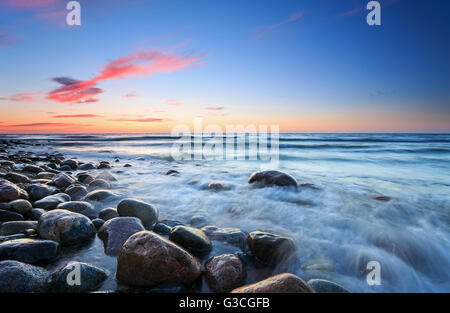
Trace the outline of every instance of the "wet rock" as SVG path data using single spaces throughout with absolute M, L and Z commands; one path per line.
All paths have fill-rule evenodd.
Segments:
M 23 215 L 20 214 L 16 212 L 5 210 L 1 210 L 0 208 L 0 222 L 19 221 L 23 221 L 24 219 Z
M 11 182 L 16 184 L 19 183 L 30 183 L 30 179 L 26 176 L 18 173 L 10 172 L 5 175 L 5 179 Z
M 205 233 L 211 240 L 215 240 L 225 242 L 231 245 L 236 246 L 242 249 L 246 247 L 247 234 L 238 228 L 220 228 L 213 226 L 206 226 L 201 228 Z
M 57 256 L 58 252 L 59 245 L 56 241 L 49 240 L 21 239 L 16 239 L 0 243 L 0 260 L 16 260 L 22 262 L 31 264 L 41 262 L 49 262 Z
M 90 183 L 89 186 L 90 189 L 110 189 L 111 187 L 110 183 L 102 179 L 96 179 Z
M 12 260 L 0 261 L 0 293 L 38 293 L 46 291 L 46 282 L 49 275 L 49 272 L 43 268 Z
M 208 184 L 207 189 L 213 191 L 220 191 L 229 190 L 230 188 L 230 187 L 221 183 L 215 182 L 211 182 L 213 183 Z
M 78 184 L 75 184 L 71 185 L 65 189 L 65 193 L 69 195 L 73 201 L 78 201 L 82 199 L 86 196 L 88 192 L 86 188 L 86 187 L 83 186 Z
M 37 221 L 10 221 L 12 222 L 7 222 L 3 223 L 0 227 L 0 235 L 4 236 L 8 236 L 10 235 L 23 233 L 25 230 L 30 229 L 37 229 Z
M 63 193 L 59 193 L 57 194 L 51 195 L 37 201 L 33 203 L 33 207 L 37 208 L 41 208 L 47 210 L 52 210 L 54 209 L 60 204 L 71 200 L 69 195 Z
M 85 173 L 84 173 L 77 175 L 77 178 L 79 182 L 84 184 L 89 185 L 94 179 L 95 178 L 90 175 Z
M 126 165 L 125 163 L 123 167 L 132 167 L 132 165 L 128 163 L 126 163 Z
M 169 236 L 169 240 L 173 241 L 195 255 L 200 255 L 208 252 L 212 249 L 212 245 L 210 240 L 202 230 L 191 227 L 178 225 L 172 228 L 171 232 Z
M 47 212 L 46 210 L 37 208 L 33 208 L 29 214 L 27 215 L 28 219 L 32 220 L 33 221 L 38 221 L 41 215 Z
M 38 231 L 41 238 L 53 240 L 65 245 L 72 245 L 84 243 L 92 238 L 95 234 L 95 227 L 87 217 L 81 214 L 63 210 L 53 210 L 42 215 L 38 222 Z
M 151 205 L 143 201 L 136 199 L 125 199 L 120 201 L 117 207 L 117 211 L 120 216 L 130 216 L 139 218 L 142 222 L 145 227 L 150 227 L 154 225 L 158 221 L 158 217 L 159 213 L 158 209 Z
M 180 173 L 176 170 L 170 169 L 172 170 L 169 170 L 164 174 L 170 176 L 175 176 L 179 174 Z
M 113 199 L 117 198 L 117 195 L 112 192 L 108 190 L 105 190 L 102 189 L 98 190 L 92 191 L 87 194 L 84 199 L 86 201 L 102 201 L 108 199 Z
M 247 238 L 247 243 L 250 250 L 255 257 L 261 261 L 269 265 L 289 264 L 295 261 L 297 251 L 294 243 L 291 238 L 267 232 L 259 231 L 252 231 Z
M 150 231 L 142 231 L 131 236 L 124 244 L 118 256 L 117 271 L 116 277 L 122 283 L 135 286 L 154 286 L 163 283 L 177 283 L 184 284 L 191 283 L 201 275 L 201 265 L 196 258 L 177 245 L 166 239 Z
M 391 197 L 387 196 L 373 196 L 372 199 L 379 201 L 386 202 L 391 201 L 392 199 Z
M 177 220 L 165 219 L 158 222 L 168 225 L 170 227 L 174 227 L 180 225 L 184 225 L 183 223 Z
M 206 217 L 198 215 L 194 215 L 190 220 L 189 224 L 193 226 L 194 227 L 198 227 L 196 228 L 202 227 L 208 225 L 208 220 Z
M 99 229 L 98 236 L 103 241 L 106 254 L 115 256 L 119 254 L 120 250 L 127 239 L 132 235 L 136 233 L 144 230 L 142 223 L 138 218 L 132 217 L 117 217 L 109 220 L 105 222 L 103 226 Z
M 110 164 L 105 163 L 101 163 L 96 167 L 99 169 L 109 169 L 111 168 Z
M 299 277 L 293 274 L 289 273 L 283 273 L 268 278 L 262 281 L 249 285 L 238 288 L 233 290 L 232 293 L 314 293 L 314 290 L 304 281 Z
M 74 178 L 67 174 L 63 173 L 59 173 L 53 177 L 52 181 L 56 187 L 61 188 L 66 188 L 72 184 L 76 183 L 76 181 Z
M 71 262 L 52 273 L 49 278 L 49 291 L 57 293 L 85 293 L 94 291 L 108 278 L 109 274 L 107 271 L 91 264 L 79 262 Z M 71 273 L 74 271 L 79 271 L 80 279 L 80 284 L 68 285 L 67 280 L 71 278 Z M 73 277 L 74 281 L 77 278 Z
M 76 170 L 78 166 L 78 161 L 76 160 L 70 159 L 69 159 L 62 161 L 60 164 L 60 166 L 69 166 L 72 170 Z
M 36 175 L 37 180 L 38 179 L 47 179 L 51 180 L 55 175 L 54 173 L 48 172 L 41 172 Z
M 159 234 L 165 235 L 169 235 L 172 229 L 171 227 L 163 223 L 158 223 L 153 227 L 153 231 Z
M 86 164 L 82 164 L 78 166 L 78 170 L 90 170 L 95 169 L 95 168 L 94 164 L 90 163 L 84 163 Z
M 236 256 L 232 254 L 225 254 L 223 255 L 216 256 L 208 260 L 205 264 L 205 278 L 210 288 L 215 292 L 222 293 L 226 293 L 240 286 L 245 282 L 246 272 L 242 261 Z
M 117 181 L 117 178 L 108 171 L 105 171 L 97 175 L 95 179 L 99 180 L 101 179 L 106 181 L 113 182 Z
M 97 230 L 98 230 L 102 227 L 105 222 L 105 221 L 99 218 L 96 218 L 92 220 L 92 222 Z
M 68 201 L 70 202 L 65 202 L 58 205 L 56 209 L 65 210 L 72 212 L 78 213 L 86 216 L 91 219 L 95 219 L 98 215 L 97 212 L 92 204 L 88 202 L 82 201 Z
M 0 166 L 5 167 L 12 167 L 16 164 L 14 162 L 6 160 L 0 160 Z
M 38 166 L 34 165 L 26 165 L 22 170 L 26 172 L 35 173 L 37 174 L 38 173 L 46 171 L 42 168 Z
M 107 221 L 113 218 L 118 217 L 119 217 L 119 215 L 116 209 L 112 208 L 103 208 L 99 213 L 99 218 L 104 219 L 102 220 Z
M 68 165 L 62 165 L 64 166 L 60 166 L 59 169 L 60 171 L 69 172 L 73 169 Z
M 54 193 L 55 192 L 55 188 L 44 184 L 34 184 L 29 186 L 27 190 L 31 201 L 36 201 L 44 198 Z
M 30 202 L 26 200 L 22 199 L 18 199 L 8 203 L 9 209 L 20 214 L 25 215 L 32 211 L 32 206 Z
M 308 286 L 309 284 L 312 289 L 314 289 L 316 293 L 350 293 L 350 291 L 349 291 L 340 285 L 331 281 L 326 280 L 322 279 L 312 279 L 308 281 Z
M 297 183 L 295 179 L 291 176 L 285 173 L 279 171 L 271 170 L 269 171 L 263 171 L 255 172 L 249 177 L 248 182 L 250 184 L 254 184 L 260 187 L 269 187 L 275 185 L 279 186 L 286 187 L 290 186 L 297 187 Z
M 7 180 L 1 179 L 0 180 L 0 202 L 8 202 L 19 199 L 24 192 L 23 190 L 13 183 Z

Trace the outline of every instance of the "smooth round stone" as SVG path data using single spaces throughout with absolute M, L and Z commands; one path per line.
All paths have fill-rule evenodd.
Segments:
M 46 210 L 37 208 L 33 208 L 29 214 L 27 215 L 28 219 L 32 220 L 33 221 L 38 221 L 41 215 L 47 212 Z
M 39 218 L 38 225 L 38 231 L 41 238 L 53 240 L 65 245 L 74 245 L 81 244 L 92 239 L 96 232 L 95 228 L 90 219 L 83 215 L 65 210 L 54 210 L 44 214 Z
M 269 187 L 274 185 L 278 186 L 287 187 L 291 186 L 296 187 L 298 185 L 295 179 L 291 176 L 287 174 L 279 171 L 271 170 L 269 171 L 261 171 L 255 172 L 249 177 L 248 182 L 250 184 L 255 184 L 261 187 Z
M 91 219 L 95 219 L 98 215 L 97 212 L 92 204 L 88 202 L 82 201 L 68 201 L 70 202 L 65 202 L 58 205 L 56 209 L 65 210 L 72 212 L 78 213 L 86 216 Z
M 61 293 L 85 293 L 93 291 L 99 288 L 104 281 L 108 278 L 109 274 L 106 270 L 88 263 L 76 262 L 71 262 L 52 273 L 49 278 L 49 284 L 50 292 Z M 78 271 L 80 279 L 80 284 L 76 284 L 76 276 L 71 274 L 75 271 Z M 73 280 L 74 284 L 71 285 L 67 283 L 68 279 Z
M 94 180 L 94 176 L 93 178 L 91 175 L 84 173 L 77 175 L 77 177 L 78 181 L 84 184 L 88 184 L 87 185 Z
M 104 171 L 95 177 L 95 179 L 102 179 L 106 181 L 112 182 L 117 181 L 117 178 L 108 171 Z
M 163 223 L 158 223 L 153 227 L 153 231 L 159 234 L 165 235 L 169 235 L 172 229 L 171 227 Z
M 161 236 L 149 231 L 141 231 L 131 236 L 124 244 L 119 254 L 117 261 L 117 269 L 116 276 L 119 282 L 129 285 L 136 286 L 145 286 L 152 287 L 161 283 L 173 283 L 186 284 L 191 283 L 201 276 L 201 265 L 198 260 L 182 248 Z
M 120 250 L 127 239 L 131 236 L 136 233 L 144 230 L 144 227 L 139 219 L 134 217 L 117 217 L 109 220 L 105 222 L 98 232 L 99 238 L 103 241 L 104 245 L 105 252 L 107 255 L 116 256 L 119 254 Z
M 185 226 L 176 226 L 173 227 L 169 236 L 169 240 L 173 241 L 195 255 L 200 255 L 208 252 L 212 249 L 212 245 L 210 240 L 202 230 L 191 227 Z
M 349 291 L 340 285 L 331 281 L 326 280 L 322 279 L 312 279 L 308 281 L 308 285 L 309 285 L 318 293 L 350 293 L 350 291 Z
M 43 268 L 12 260 L 0 261 L 0 293 L 38 293 L 46 291 L 46 282 L 50 273 Z
M 118 217 L 120 216 L 115 208 L 103 208 L 99 213 L 99 218 L 104 219 L 102 220 L 107 221 L 113 218 Z
M 30 202 L 26 200 L 22 199 L 18 199 L 8 203 L 9 207 L 9 209 L 20 214 L 25 215 L 32 211 L 32 206 Z
M 24 219 L 23 215 L 22 215 L 19 213 L 7 210 L 1 210 L 0 208 L 0 222 L 19 221 L 23 221 Z
M 296 249 L 295 244 L 291 238 L 267 232 L 259 231 L 254 231 L 249 234 L 247 238 L 247 243 L 249 248 L 253 255 L 266 264 L 275 266 L 282 263 L 289 264 L 296 258 Z
M 92 220 L 92 222 L 97 230 L 98 230 L 102 227 L 105 222 L 105 221 L 99 218 L 96 218 Z
M 31 201 L 36 201 L 44 198 L 54 193 L 55 192 L 55 188 L 44 184 L 33 184 L 28 187 L 27 190 Z
M 98 190 L 92 191 L 87 194 L 84 199 L 86 201 L 101 201 L 109 199 L 113 199 L 117 198 L 117 195 L 112 192 L 108 190 L 105 190 L 102 189 Z
M 198 215 L 194 215 L 190 220 L 189 224 L 193 226 L 194 227 L 202 227 L 208 225 L 208 220 L 206 217 Z
M 88 192 L 86 188 L 86 187 L 83 186 L 78 184 L 75 184 L 71 185 L 65 189 L 65 193 L 66 193 L 70 196 L 72 200 L 77 201 L 81 200 L 82 199 L 86 196 Z
M 18 173 L 10 172 L 5 175 L 5 179 L 13 183 L 30 183 L 30 179 L 26 176 Z
M 293 274 L 289 273 L 283 273 L 268 278 L 262 281 L 249 285 L 238 288 L 233 290 L 232 293 L 314 293 L 314 290 L 304 281 L 299 277 Z
M 8 202 L 16 200 L 20 198 L 24 191 L 13 183 L 7 180 L 1 179 L 0 180 L 0 202 Z
M 143 201 L 136 199 L 125 199 L 120 201 L 117 207 L 118 214 L 121 216 L 127 216 L 136 217 L 140 219 L 145 227 L 150 227 L 154 225 L 158 220 L 159 213 L 158 209 L 151 205 Z
M 72 184 L 76 183 L 76 181 L 74 178 L 67 174 L 63 173 L 59 173 L 53 177 L 52 181 L 56 187 L 61 188 L 66 188 Z
M 62 161 L 60 164 L 60 166 L 68 166 L 73 170 L 77 169 L 78 165 L 78 161 L 76 161 L 78 160 L 69 159 Z
M 0 235 L 4 236 L 8 236 L 10 235 L 23 233 L 25 230 L 29 229 L 33 229 L 37 230 L 37 221 L 10 221 L 12 222 L 7 222 L 3 223 L 0 227 Z
M 111 167 L 112 166 L 106 163 L 100 163 L 97 167 L 97 169 L 110 169 Z
M 90 189 L 109 189 L 111 188 L 111 184 L 105 180 L 101 179 L 96 179 L 90 183 L 89 186 Z
M 86 164 L 82 164 L 78 166 L 78 170 L 90 170 L 95 169 L 95 168 L 94 164 L 90 163 L 84 163 Z
M 16 239 L 0 243 L 0 260 L 15 260 L 27 263 L 50 262 L 57 256 L 58 252 L 59 245 L 57 242 L 50 240 L 20 239 Z
M 33 207 L 37 208 L 41 208 L 47 210 L 52 210 L 54 209 L 60 204 L 71 200 L 70 196 L 66 194 L 62 193 L 58 193 L 58 194 L 48 196 L 33 203 Z
M 211 182 L 213 183 L 208 184 L 207 189 L 213 191 L 222 191 L 229 190 L 230 188 L 230 187 L 221 183 L 215 182 Z
M 246 244 L 247 234 L 239 228 L 219 228 L 215 226 L 206 226 L 200 229 L 211 239 L 209 240 L 215 240 L 225 242 L 229 244 L 240 248 L 245 250 Z
M 38 166 L 34 165 L 26 165 L 22 170 L 26 172 L 34 173 L 38 174 L 36 173 L 44 172 L 44 169 Z
M 48 172 L 41 172 L 36 175 L 36 177 L 39 179 L 49 179 L 51 180 L 55 175 L 54 173 Z
M 223 255 L 216 256 L 208 260 L 205 264 L 205 278 L 210 288 L 215 292 L 222 293 L 226 293 L 240 286 L 245 282 L 246 272 L 242 261 L 236 256 L 232 254 L 225 254 Z

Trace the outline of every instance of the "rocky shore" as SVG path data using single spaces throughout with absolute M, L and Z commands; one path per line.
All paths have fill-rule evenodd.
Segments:
M 134 292 L 147 291 L 160 286 L 187 286 L 188 290 L 199 290 L 194 287 L 204 281 L 212 292 L 252 293 L 257 292 L 349 292 L 344 287 L 325 279 L 314 279 L 306 281 L 290 272 L 298 262 L 299 250 L 294 240 L 285 234 L 277 234 L 261 230 L 243 230 L 236 228 L 222 228 L 212 225 L 202 216 L 193 216 L 188 223 L 171 220 L 161 220 L 158 208 L 139 199 L 123 197 L 114 190 L 121 181 L 114 170 L 119 168 L 125 170 L 133 165 L 120 161 L 81 162 L 74 158 L 69 158 L 58 152 L 31 152 L 26 142 L 0 140 L 0 293 L 11 292 L 96 292 L 108 277 L 115 277 L 118 284 L 131 287 Z M 103 242 L 105 256 L 117 258 L 116 272 L 110 272 L 96 265 L 80 262 L 75 259 L 59 264 L 61 259 L 67 260 L 66 249 L 83 249 L 97 237 Z M 256 188 L 274 187 L 279 188 L 302 188 L 295 179 L 288 174 L 276 171 L 254 172 L 247 182 Z M 235 247 L 240 252 L 216 254 L 215 246 L 223 244 Z M 222 192 L 227 189 L 226 183 L 212 182 L 208 186 L 209 192 Z M 79 273 L 80 283 L 69 284 L 70 277 L 76 277 L 75 270 Z M 166 175 L 180 175 L 175 170 L 169 170 Z M 58 267 L 51 266 L 58 263 Z

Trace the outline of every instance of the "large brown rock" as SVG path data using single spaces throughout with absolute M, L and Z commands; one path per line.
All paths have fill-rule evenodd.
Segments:
M 190 283 L 197 279 L 201 274 L 201 265 L 198 260 L 189 253 L 177 245 L 153 232 L 147 231 L 142 231 L 133 235 L 126 241 L 121 250 L 118 257 L 116 278 L 122 283 L 137 286 L 154 286 L 161 283 Z
M 22 194 L 25 194 L 25 191 L 9 181 L 8 180 L 0 179 L 0 202 L 9 202 L 18 199 L 22 197 Z
M 138 218 L 132 217 L 117 217 L 109 220 L 103 224 L 98 233 L 99 238 L 103 240 L 105 252 L 108 255 L 117 256 L 119 253 L 123 245 L 130 236 L 138 232 L 145 230 L 141 222 Z
M 242 285 L 245 281 L 246 273 L 243 263 L 238 257 L 232 254 L 225 254 L 223 255 L 216 256 L 208 260 L 205 264 L 205 277 L 208 284 L 214 292 L 223 293 L 228 292 Z
M 314 290 L 304 281 L 299 277 L 293 274 L 289 273 L 283 273 L 268 278 L 262 281 L 249 285 L 238 288 L 233 290 L 232 293 L 314 293 Z
M 247 240 L 248 246 L 253 255 L 258 259 L 266 264 L 275 266 L 281 264 L 288 265 L 294 261 L 296 257 L 296 246 L 291 238 L 272 233 L 260 231 L 253 231 L 248 235 Z

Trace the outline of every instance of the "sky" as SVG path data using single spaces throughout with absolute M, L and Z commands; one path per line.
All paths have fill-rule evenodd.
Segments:
M 81 26 L 69 26 L 66 22 L 68 0 L 0 0 L 0 133 L 126 133 L 169 132 L 177 125 L 192 126 L 196 117 L 203 118 L 203 125 L 215 124 L 225 129 L 226 125 L 278 125 L 282 132 L 450 132 L 450 2 L 442 0 L 381 0 L 381 25 L 369 26 L 366 21 L 368 0 L 314 0 L 308 1 L 238 0 L 79 0 L 81 7 Z

